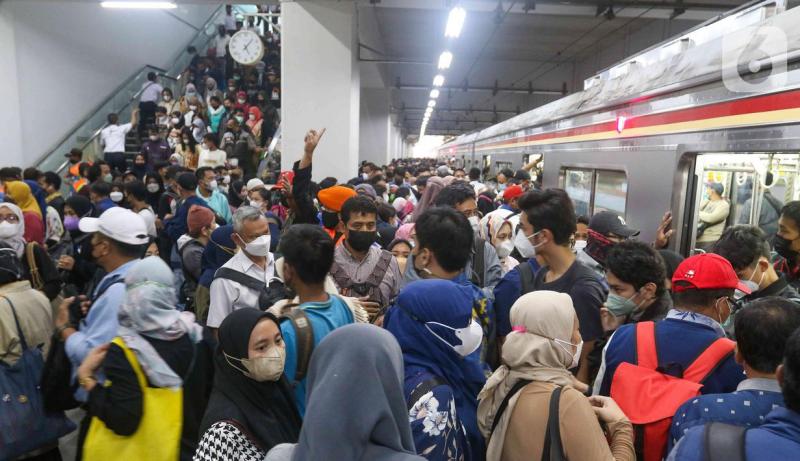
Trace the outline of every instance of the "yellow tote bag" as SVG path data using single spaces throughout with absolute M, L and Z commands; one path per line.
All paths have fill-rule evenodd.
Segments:
M 142 418 L 136 432 L 130 436 L 120 436 L 107 427 L 103 421 L 96 417 L 92 417 L 83 448 L 83 461 L 129 460 L 166 461 L 175 461 L 179 459 L 182 424 L 182 406 L 183 402 L 182 389 L 156 388 L 148 387 L 146 378 L 133 351 L 127 347 L 121 337 L 116 337 L 112 342 L 122 348 L 137 377 L 143 393 L 143 409 Z

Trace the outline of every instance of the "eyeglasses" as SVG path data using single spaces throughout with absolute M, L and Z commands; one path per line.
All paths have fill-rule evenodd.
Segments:
M 19 220 L 18 216 L 11 214 L 13 215 L 0 216 L 0 222 L 18 223 L 20 221 Z

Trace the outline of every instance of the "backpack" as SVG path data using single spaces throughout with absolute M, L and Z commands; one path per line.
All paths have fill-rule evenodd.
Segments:
M 268 287 L 263 281 L 226 267 L 221 267 L 214 273 L 214 279 L 222 278 L 236 282 L 252 290 L 259 292 L 258 302 L 259 306 L 253 306 L 262 310 L 266 310 L 277 302 L 287 298 L 286 289 L 282 281 L 275 279 L 271 280 Z
M 294 377 L 288 377 L 293 388 L 297 386 L 306 376 L 312 353 L 314 349 L 314 334 L 313 327 L 305 311 L 296 304 L 288 304 L 284 306 L 281 316 L 278 321 L 290 321 L 294 329 L 296 335 L 295 340 L 297 352 L 296 368 Z
M 472 253 L 473 253 L 472 265 L 471 267 L 472 273 L 470 279 L 473 284 L 480 288 L 484 287 L 485 279 L 484 281 L 485 267 L 485 255 L 484 250 L 486 242 L 487 241 L 477 236 L 474 240 Z
M 669 435 L 670 426 L 673 415 L 684 402 L 699 395 L 705 379 L 726 359 L 733 353 L 735 343 L 727 338 L 719 338 L 706 348 L 685 370 L 681 379 L 661 372 L 659 367 L 654 322 L 640 322 L 635 325 L 636 364 L 624 362 L 618 366 L 612 379 L 610 394 L 634 425 L 636 432 L 636 450 L 638 459 L 646 461 L 659 461 L 663 458 Z
M 747 428 L 739 426 L 718 422 L 712 422 L 705 424 L 703 442 L 705 455 L 703 459 L 706 461 L 746 461 L 745 440 Z
M 334 261 L 330 272 L 332 277 L 340 289 L 350 289 L 355 297 L 367 297 L 378 302 L 383 306 L 388 305 L 390 300 L 384 300 L 380 289 L 380 285 L 390 265 L 393 255 L 389 252 L 385 250 L 381 250 L 381 255 L 367 279 L 361 283 L 355 283 L 342 267 Z

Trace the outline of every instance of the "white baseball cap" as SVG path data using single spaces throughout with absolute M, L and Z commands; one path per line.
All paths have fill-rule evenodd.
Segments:
M 251 191 L 259 189 L 265 186 L 262 180 L 258 178 L 251 178 L 246 184 L 246 188 L 248 192 Z
M 149 242 L 147 227 L 143 218 L 133 211 L 120 207 L 112 207 L 101 214 L 99 218 L 84 217 L 80 219 L 79 224 L 80 231 L 87 233 L 99 232 L 113 240 L 123 243 L 134 245 L 142 245 Z

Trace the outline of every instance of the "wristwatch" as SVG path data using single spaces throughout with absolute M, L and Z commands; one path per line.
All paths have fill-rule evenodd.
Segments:
M 73 328 L 74 329 L 75 327 L 69 323 L 67 323 L 63 325 L 56 328 L 55 333 L 57 337 L 59 340 L 63 340 L 62 335 L 65 330 L 69 328 Z

